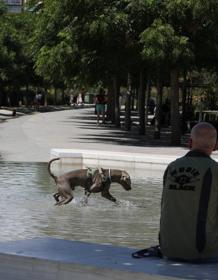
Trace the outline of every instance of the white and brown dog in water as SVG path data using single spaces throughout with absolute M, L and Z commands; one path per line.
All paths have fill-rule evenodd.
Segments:
M 96 193 L 100 192 L 103 197 L 108 199 L 111 201 L 116 202 L 116 198 L 111 195 L 109 191 L 111 183 L 117 183 L 121 185 L 127 191 L 131 190 L 131 180 L 129 175 L 126 171 L 114 169 L 103 169 L 101 168 L 93 170 L 89 169 L 90 168 L 84 169 L 80 169 L 71 171 L 59 176 L 55 176 L 51 171 L 51 162 L 61 159 L 59 158 L 55 158 L 50 160 L 48 164 L 48 171 L 51 177 L 55 180 L 58 190 L 54 195 L 56 201 L 56 205 L 60 205 L 67 204 L 73 199 L 73 190 L 78 186 L 83 187 L 85 190 L 86 202 L 91 193 Z

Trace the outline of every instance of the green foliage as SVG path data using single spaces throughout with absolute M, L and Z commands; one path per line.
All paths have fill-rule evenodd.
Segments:
M 68 76 L 69 78 L 70 67 L 67 72 L 66 74 L 66 68 L 63 66 L 67 66 L 71 67 L 71 63 L 74 55 L 75 55 L 76 51 L 72 49 L 71 45 L 68 44 L 67 41 L 61 41 L 60 43 L 55 46 L 51 48 L 47 46 L 43 46 L 40 50 L 38 54 L 37 59 L 35 66 L 36 70 L 36 73 L 44 77 L 44 79 L 48 81 L 51 84 L 56 84 L 56 82 L 60 83 L 60 80 L 64 81 Z M 63 34 L 59 35 L 63 37 Z
M 100 81 L 109 83 L 112 76 L 117 76 L 121 81 L 125 81 L 127 73 L 135 74 L 142 68 L 147 68 L 151 72 L 157 69 L 163 69 L 164 74 L 176 65 L 180 68 L 184 68 L 190 70 L 197 67 L 202 67 L 216 69 L 218 64 L 218 43 L 217 39 L 218 19 L 218 0 L 121 0 L 117 1 L 113 0 L 44 0 L 39 13 L 24 13 L 20 15 L 11 15 L 3 14 L 5 6 L 1 0 L 0 5 L 0 22 L 1 26 L 0 33 L 0 80 L 8 83 L 15 79 L 21 84 L 28 81 L 33 82 L 39 76 L 51 85 L 55 83 L 70 83 L 76 79 L 93 85 Z M 31 7 L 37 4 L 38 0 L 28 0 L 26 6 Z
M 59 76 L 62 80 L 64 74 L 66 79 L 71 79 L 70 75 L 80 76 L 80 79 L 96 82 L 105 77 L 106 73 L 115 71 L 120 72 L 125 63 L 124 56 L 125 40 L 125 36 L 127 28 L 127 16 L 120 6 L 122 1 L 62 1 L 58 3 L 54 0 L 51 6 L 51 1 L 47 0 L 42 14 L 40 14 L 39 20 L 35 34 L 34 43 L 34 49 L 38 49 L 35 56 L 37 73 L 52 80 L 52 76 L 56 73 L 56 64 L 59 63 Z M 47 73 L 45 75 L 45 68 L 42 62 L 46 63 L 46 60 L 50 62 L 50 67 L 46 67 Z M 61 55 L 63 49 L 67 52 L 63 58 Z M 43 51 L 46 45 L 46 52 Z M 53 58 L 54 63 L 51 62 Z
M 4 1 L 2 0 L 0 0 L 0 16 L 1 16 L 6 13 L 7 9 L 7 8 Z
M 29 43 L 28 41 L 33 27 L 32 22 L 30 18 L 24 14 L 5 14 L 0 20 L 1 27 L 0 32 L 0 88 L 7 88 L 20 87 L 24 85 L 33 81 L 34 73 L 32 66 L 33 65 L 31 56 L 29 50 Z
M 189 38 L 184 36 L 177 35 L 175 31 L 171 25 L 167 23 L 163 23 L 161 19 L 156 19 L 154 23 L 141 34 L 141 42 L 143 45 L 142 55 L 145 60 L 150 61 L 156 64 L 161 64 L 167 62 L 173 65 L 176 64 L 184 63 L 188 61 L 193 57 L 193 53 L 191 48 L 191 44 L 189 42 Z

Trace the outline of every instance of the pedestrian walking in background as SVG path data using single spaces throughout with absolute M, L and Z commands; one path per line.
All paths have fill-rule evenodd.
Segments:
M 96 108 L 95 106 L 97 117 L 97 123 L 98 125 L 101 119 L 102 123 L 105 123 L 105 114 L 106 110 L 105 112 L 106 100 L 105 93 L 104 89 L 100 89 L 98 96 L 97 94 L 95 100 L 95 104 Z
M 80 92 L 77 98 L 77 105 L 79 106 L 83 106 L 83 102 L 82 95 Z

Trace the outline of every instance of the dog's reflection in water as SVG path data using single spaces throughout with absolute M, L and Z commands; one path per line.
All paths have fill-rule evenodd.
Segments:
M 126 171 L 115 169 L 105 169 L 101 168 L 95 169 L 80 169 L 71 171 L 63 174 L 59 176 L 55 176 L 51 171 L 51 162 L 61 159 L 59 158 L 55 158 L 50 160 L 48 164 L 48 171 L 51 177 L 54 179 L 57 186 L 57 192 L 53 195 L 56 201 L 56 205 L 60 205 L 67 204 L 73 199 L 73 190 L 78 186 L 83 187 L 85 191 L 85 197 L 82 203 L 86 204 L 91 193 L 98 193 L 100 192 L 103 197 L 113 202 L 117 202 L 116 198 L 111 195 L 109 191 L 111 183 L 117 183 L 121 185 L 127 191 L 131 190 L 131 180 L 129 175 Z

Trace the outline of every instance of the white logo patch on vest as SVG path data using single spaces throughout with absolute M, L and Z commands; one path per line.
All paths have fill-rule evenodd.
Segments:
M 195 182 L 200 180 L 199 175 L 200 175 L 199 171 L 194 168 L 190 167 L 180 167 L 170 172 L 169 181 L 170 179 L 171 184 L 169 184 L 169 189 L 172 190 L 178 190 L 191 191 L 195 191 L 196 186 L 192 184 Z

